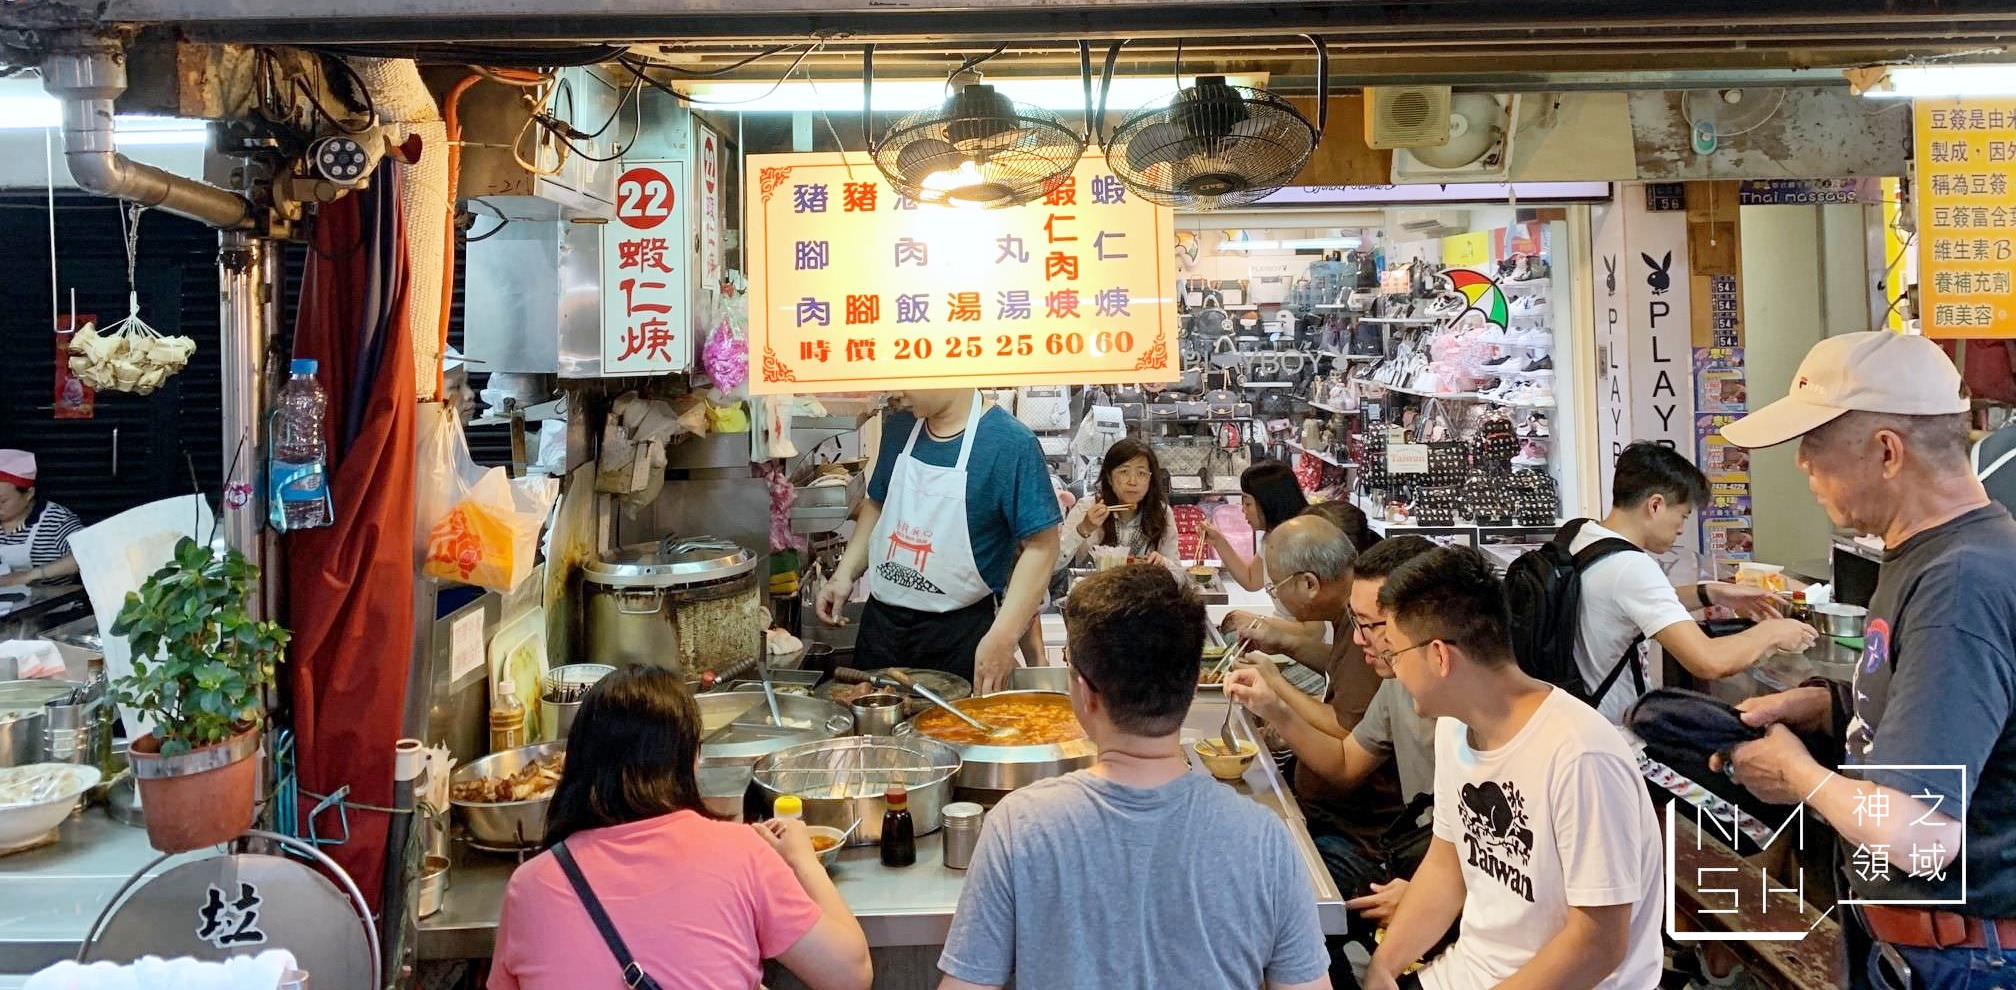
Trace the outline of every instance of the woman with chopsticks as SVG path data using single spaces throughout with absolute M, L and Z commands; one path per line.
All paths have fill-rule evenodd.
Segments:
M 1063 523 L 1058 567 L 1092 566 L 1093 546 L 1124 548 L 1131 558 L 1166 566 L 1179 573 L 1184 569 L 1179 555 L 1177 525 L 1169 502 L 1161 465 L 1151 446 L 1130 436 L 1113 443 L 1103 460 L 1094 497 L 1078 501 Z

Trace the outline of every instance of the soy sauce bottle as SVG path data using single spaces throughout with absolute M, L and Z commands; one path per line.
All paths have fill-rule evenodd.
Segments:
M 897 784 L 885 790 L 886 809 L 883 820 L 880 842 L 880 856 L 882 864 L 889 867 L 904 867 L 915 865 L 916 853 L 914 822 L 907 806 L 907 789 Z

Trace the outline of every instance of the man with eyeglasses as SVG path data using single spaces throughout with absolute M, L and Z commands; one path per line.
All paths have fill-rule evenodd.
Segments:
M 1662 952 L 1659 918 L 1663 866 L 1658 825 L 1630 749 L 1617 729 L 1576 697 L 1522 672 L 1512 655 L 1506 595 L 1490 564 L 1472 547 L 1442 547 L 1410 560 L 1392 572 L 1380 594 L 1386 664 L 1413 697 L 1420 715 L 1437 717 L 1433 840 L 1368 967 L 1365 984 L 1371 990 L 1464 990 L 1486 987 L 1562 990 L 1645 990 L 1661 982 Z M 1418 973 L 1397 977 L 1440 939 L 1461 914 L 1461 932 L 1453 946 Z
M 1391 764 L 1395 769 L 1406 806 L 1369 845 L 1342 835 L 1317 835 L 1316 844 L 1355 917 L 1347 941 L 1369 942 L 1372 929 L 1389 918 L 1427 846 L 1423 826 L 1433 799 L 1435 719 L 1419 716 L 1409 695 L 1384 661 L 1386 619 L 1378 604 L 1379 594 L 1392 570 L 1435 547 L 1434 543 L 1417 535 L 1385 539 L 1356 557 L 1349 579 L 1348 619 L 1351 637 L 1381 682 L 1361 722 L 1340 737 L 1317 722 L 1301 716 L 1290 700 L 1305 698 L 1282 681 L 1268 662 L 1235 670 L 1226 680 L 1227 694 L 1267 722 L 1297 754 L 1299 770 L 1318 778 L 1333 794 L 1353 794 Z M 1333 969 L 1333 983 L 1341 974 Z

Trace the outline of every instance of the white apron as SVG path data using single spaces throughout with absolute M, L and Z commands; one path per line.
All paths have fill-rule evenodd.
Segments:
M 915 458 L 913 450 L 926 425 L 919 417 L 892 471 L 880 517 L 869 541 L 869 572 L 871 597 L 888 605 L 932 613 L 946 613 L 969 606 L 991 595 L 993 590 L 978 569 L 968 528 L 967 503 L 967 465 L 984 407 L 976 395 L 962 438 L 958 457 L 953 467 L 936 467 Z
M 24 528 L 25 541 L 21 544 L 0 546 L 0 572 L 26 571 L 35 566 L 32 561 L 32 552 L 40 529 L 50 515 L 45 504 L 33 524 Z

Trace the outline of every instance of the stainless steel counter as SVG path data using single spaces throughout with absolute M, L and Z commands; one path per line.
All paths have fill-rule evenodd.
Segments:
M 75 955 L 97 916 L 128 878 L 153 862 L 159 854 L 148 845 L 144 830 L 112 822 L 99 807 L 61 825 L 57 844 L 0 858 L 0 974 L 27 975 Z M 178 856 L 148 871 L 155 876 L 184 860 Z
M 939 833 L 919 838 L 917 863 L 910 868 L 883 868 L 875 848 L 844 851 L 831 872 L 838 888 L 858 917 L 872 947 L 935 946 L 944 943 L 964 880 L 964 872 L 943 867 Z M 493 949 L 495 928 L 514 859 L 468 851 L 451 874 L 451 884 L 443 911 L 421 922 L 419 950 L 423 959 L 487 958 Z M 1231 786 L 1278 814 L 1290 831 L 1309 871 L 1311 889 L 1326 933 L 1342 933 L 1347 922 L 1342 898 L 1324 867 L 1292 795 L 1271 761 L 1257 759 L 1243 781 Z M 1218 695 L 1199 695 L 1182 730 L 1187 753 L 1191 741 L 1215 734 L 1224 714 L 1224 702 Z M 1250 740 L 1252 732 L 1242 719 L 1235 719 L 1235 734 Z M 1206 772 L 1193 760 L 1192 772 Z

